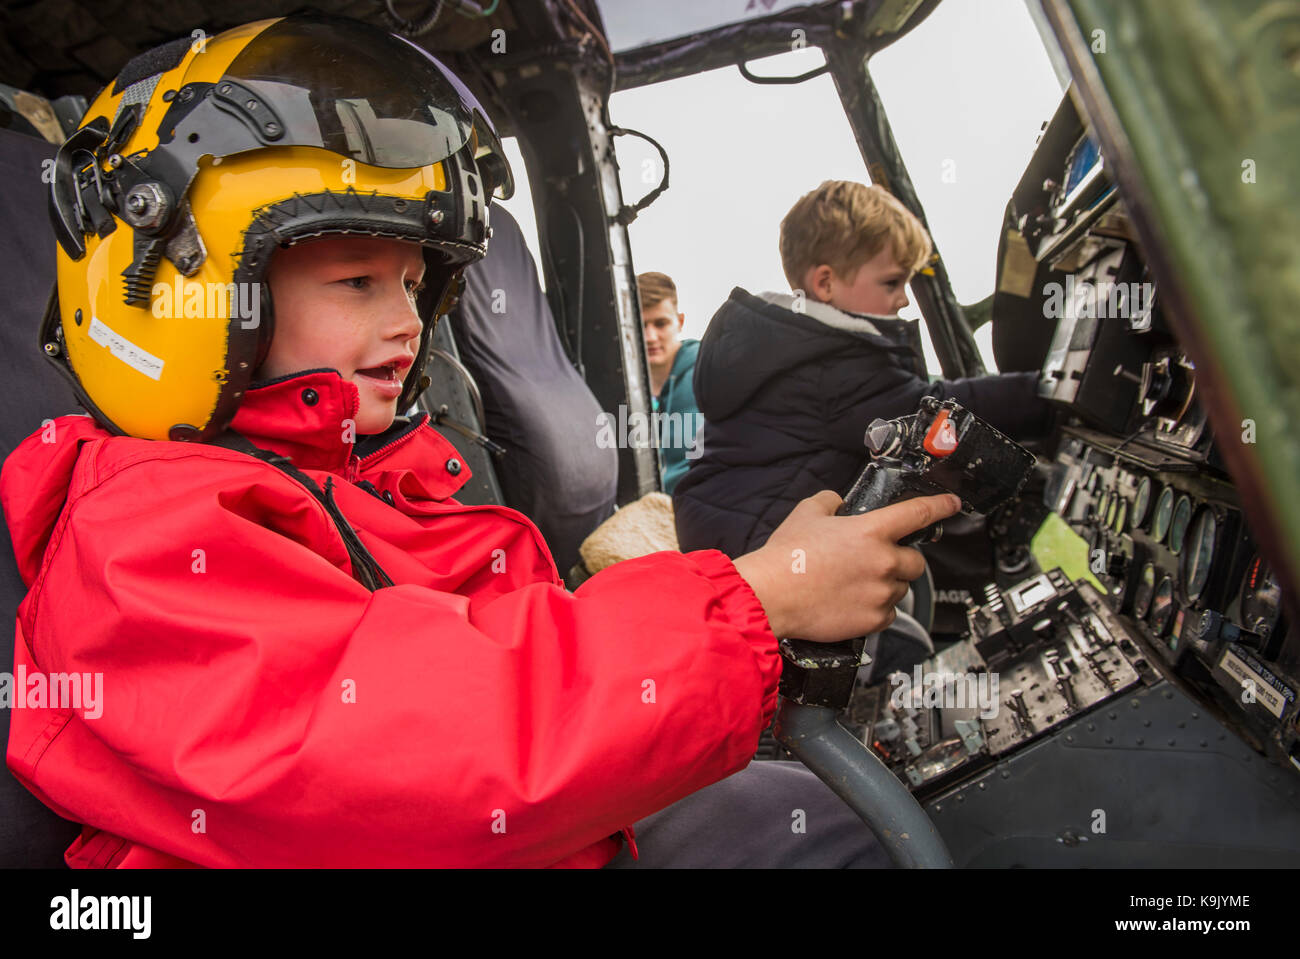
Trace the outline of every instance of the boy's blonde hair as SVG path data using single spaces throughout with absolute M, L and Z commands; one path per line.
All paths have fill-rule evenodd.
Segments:
M 883 187 L 850 181 L 825 181 L 817 188 L 801 197 L 782 220 L 780 228 L 780 251 L 784 272 L 793 290 L 802 287 L 806 271 L 826 263 L 842 280 L 851 281 L 858 268 L 888 247 L 899 266 L 911 272 L 919 271 L 929 261 L 932 249 L 930 238 L 918 218 Z
M 676 308 L 678 295 L 676 285 L 669 275 L 659 272 L 644 272 L 637 276 L 638 293 L 642 310 L 650 309 L 665 300 L 671 300 Z

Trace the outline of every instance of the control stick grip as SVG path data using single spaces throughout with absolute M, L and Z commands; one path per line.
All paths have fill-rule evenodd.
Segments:
M 837 511 L 837 515 L 856 515 L 869 512 L 907 499 L 930 494 L 923 488 L 927 485 L 899 465 L 885 461 L 873 461 L 867 465 L 854 484 Z M 909 546 L 938 540 L 942 533 L 942 523 L 935 523 L 900 540 L 901 545 Z M 931 492 L 938 494 L 946 491 L 936 485 Z

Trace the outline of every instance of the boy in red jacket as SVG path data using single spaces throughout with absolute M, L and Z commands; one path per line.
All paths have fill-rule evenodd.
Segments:
M 805 499 L 763 549 L 732 562 L 718 552 L 662 553 L 614 566 L 568 594 L 534 525 L 512 509 L 461 506 L 452 497 L 469 472 L 425 418 L 399 417 L 423 387 L 434 309 L 441 313 L 465 265 L 485 252 L 488 196 L 511 185 L 492 127 L 466 89 L 422 50 L 370 27 L 318 16 L 249 24 L 203 43 L 172 43 L 129 63 L 61 152 L 51 202 L 60 247 L 58 292 L 42 325 L 42 342 L 92 415 L 55 419 L 25 441 L 4 464 L 0 495 L 28 593 L 19 610 L 14 671 L 25 677 L 8 742 L 8 767 L 53 810 L 86 826 L 66 857 L 75 866 L 599 866 L 610 862 L 631 824 L 657 811 L 645 860 L 680 865 L 703 853 L 710 864 L 870 864 L 882 858 L 865 828 L 802 767 L 749 770 L 713 791 L 704 788 L 744 768 L 776 706 L 779 634 L 830 642 L 881 628 L 923 561 L 896 540 L 957 510 L 953 497 L 918 499 L 863 517 L 834 517 L 834 493 Z M 74 674 L 103 682 L 94 712 L 53 693 L 50 679 Z M 745 848 L 719 849 L 718 832 L 748 822 Z M 790 830 L 793 808 L 807 807 L 805 833 Z M 792 550 L 804 550 L 806 574 L 792 573 Z M 774 827 L 788 842 L 751 845 Z M 749 784 L 737 810 L 735 783 Z

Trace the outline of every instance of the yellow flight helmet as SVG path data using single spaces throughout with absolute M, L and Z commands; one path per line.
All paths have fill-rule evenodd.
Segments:
M 477 100 L 451 72 L 421 48 L 371 25 L 320 14 L 249 23 L 211 38 L 180 39 L 136 57 L 94 101 L 78 129 L 57 152 L 49 209 L 58 243 L 57 283 L 40 330 L 43 351 L 70 380 L 81 402 L 108 430 L 137 437 L 203 442 L 226 430 L 271 342 L 275 320 L 264 274 L 277 247 L 325 234 L 363 234 L 419 242 L 425 251 L 424 331 L 398 407 L 404 411 L 429 383 L 423 372 L 430 350 L 435 307 L 441 313 L 465 266 L 486 254 L 490 196 L 509 197 L 514 185 L 498 137 Z

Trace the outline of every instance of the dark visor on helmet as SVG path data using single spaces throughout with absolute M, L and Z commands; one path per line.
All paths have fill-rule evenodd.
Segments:
M 478 102 L 459 80 L 421 48 L 367 24 L 322 16 L 298 16 L 282 19 L 262 31 L 237 55 L 217 84 L 181 91 L 160 130 L 160 142 L 181 166 L 204 155 L 227 156 L 265 146 L 319 147 L 364 164 L 401 169 L 425 166 L 453 157 L 473 138 L 490 192 L 506 196 L 514 187 L 499 139 Z M 243 122 L 239 125 L 229 124 L 230 115 Z

